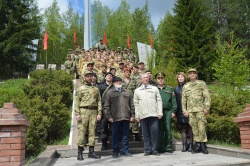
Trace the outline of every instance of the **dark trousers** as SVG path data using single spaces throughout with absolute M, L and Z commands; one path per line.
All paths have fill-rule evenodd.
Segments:
M 128 144 L 129 140 L 129 128 L 130 122 L 128 120 L 125 120 L 121 121 L 114 122 L 111 124 L 112 134 L 112 139 L 113 153 L 119 153 L 119 138 L 121 132 L 122 134 L 122 152 L 124 153 L 128 153 L 128 148 L 129 148 Z
M 158 117 L 147 117 L 149 118 L 141 119 L 142 134 L 144 139 L 144 147 L 145 153 L 151 153 L 155 151 L 157 151 L 159 143 L 158 126 Z
M 109 125 L 111 123 L 107 120 L 105 115 L 103 114 L 101 122 L 101 141 L 103 142 L 107 142 L 109 137 L 109 131 L 110 133 L 109 129 Z

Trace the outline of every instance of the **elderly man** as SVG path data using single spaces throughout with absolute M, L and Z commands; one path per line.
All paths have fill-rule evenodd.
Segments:
M 183 86 L 182 95 L 182 107 L 184 116 L 189 117 L 189 123 L 192 128 L 194 140 L 195 141 L 197 146 L 196 147 L 192 152 L 193 153 L 197 153 L 201 151 L 202 151 L 203 154 L 208 154 L 208 152 L 205 143 L 207 142 L 206 127 L 206 123 L 207 123 L 205 115 L 209 113 L 208 112 L 210 108 L 210 102 L 211 102 L 209 93 L 205 82 L 200 80 L 197 80 L 197 71 L 194 69 L 190 69 L 188 72 L 188 77 L 190 81 Z
M 159 92 L 158 88 L 149 84 L 149 78 L 147 73 L 146 73 L 142 75 L 141 80 L 142 85 L 135 90 L 134 95 L 135 115 L 136 121 L 141 123 L 142 130 L 142 134 L 144 139 L 144 149 L 145 153 L 144 156 L 147 156 L 151 154 L 158 155 L 156 156 L 160 155 L 158 151 L 159 142 L 158 123 L 158 119 L 161 119 L 163 115 L 162 108 L 162 99 Z
M 129 148 L 128 144 L 129 140 L 129 129 L 130 121 L 133 121 L 134 117 L 134 107 L 132 95 L 129 90 L 125 89 L 122 88 L 122 80 L 120 77 L 116 77 L 112 80 L 113 84 L 113 87 L 108 91 L 106 95 L 104 107 L 104 111 L 109 122 L 111 122 L 112 134 L 113 158 L 117 158 L 118 157 L 119 149 L 119 136 L 121 132 L 122 134 L 122 154 L 126 156 L 132 156 L 128 149 Z

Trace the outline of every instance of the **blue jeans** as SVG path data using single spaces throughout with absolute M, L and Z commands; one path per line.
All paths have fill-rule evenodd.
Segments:
M 114 122 L 111 124 L 112 134 L 112 139 L 113 153 L 119 153 L 119 136 L 121 132 L 122 134 L 122 152 L 124 153 L 128 153 L 128 149 L 129 145 L 128 147 L 129 137 L 129 126 L 130 122 L 128 120 L 125 120 L 121 121 Z

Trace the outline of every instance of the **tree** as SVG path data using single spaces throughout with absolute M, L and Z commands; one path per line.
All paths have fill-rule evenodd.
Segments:
M 178 61 L 180 70 L 185 70 L 190 67 L 195 68 L 199 71 L 199 78 L 208 80 L 212 79 L 212 75 L 213 71 L 211 67 L 216 55 L 214 49 L 212 49 L 211 44 L 214 40 L 214 34 L 213 23 L 204 13 L 206 9 L 201 0 L 177 0 L 177 3 L 175 4 L 174 13 L 175 13 L 173 27 L 173 52 L 176 57 Z
M 220 84 L 228 87 L 228 89 L 232 91 L 236 88 L 238 89 L 242 89 L 246 86 L 248 77 L 249 77 L 250 73 L 249 67 L 250 63 L 249 64 L 249 59 L 246 58 L 246 55 L 247 47 L 243 48 L 240 47 L 242 41 L 239 40 L 234 38 L 234 34 L 232 32 L 230 37 L 232 40 L 230 44 L 226 41 L 222 42 L 220 38 L 218 38 L 217 47 L 216 51 L 219 56 L 216 60 L 213 65 L 213 68 L 215 71 L 214 75 Z
M 94 39 L 97 43 L 100 39 L 103 39 L 103 35 L 108 22 L 108 20 L 111 14 L 111 10 L 106 6 L 102 6 L 102 2 L 101 4 L 100 0 L 95 0 L 94 3 L 92 13 L 93 24 L 92 27 L 92 31 L 94 38 Z
M 149 37 L 151 32 L 154 33 L 154 30 L 152 26 L 151 17 L 148 10 L 148 1 L 146 1 L 146 4 L 140 9 L 141 8 L 136 8 L 132 14 L 132 18 L 131 35 L 130 33 L 131 39 L 132 47 L 134 50 L 138 50 L 136 48 L 136 42 L 140 42 L 142 43 L 149 44 Z M 134 51 L 136 52 L 138 51 Z
M 132 19 L 131 15 L 129 11 L 130 7 L 129 4 L 126 3 L 126 0 L 122 0 L 121 4 L 120 5 L 116 11 L 112 13 L 110 17 L 108 19 L 108 23 L 105 31 L 106 31 L 108 43 L 108 47 L 113 48 L 120 46 L 123 48 L 127 47 L 127 34 L 129 34 L 131 30 L 132 23 Z
M 25 1 L 21 0 L 14 0 L 12 1 L 1 1 L 0 6 L 0 49 L 1 59 L 0 66 L 1 64 L 0 74 L 11 74 L 15 71 L 24 72 L 28 72 L 29 68 L 32 63 L 31 58 L 31 53 L 35 51 L 27 46 L 32 46 L 32 40 L 37 39 L 39 35 L 40 18 L 37 5 L 34 0 L 29 0 Z
M 63 43 L 62 45 L 64 50 L 62 50 L 66 53 L 68 48 L 74 48 L 74 44 L 73 37 L 74 31 L 76 31 L 77 37 L 77 45 L 82 45 L 83 43 L 84 25 L 84 19 L 83 14 L 81 17 L 78 13 L 74 12 L 73 8 L 71 4 L 68 5 L 68 9 L 64 14 L 63 12 L 64 28 L 62 32 L 64 37 L 63 39 Z
M 173 17 L 168 11 L 165 16 L 160 22 L 157 29 L 156 37 L 155 48 L 157 51 L 157 56 L 156 60 L 158 65 L 160 61 L 161 63 L 163 60 L 165 64 L 167 63 L 170 57 L 172 57 L 171 50 L 172 52 L 172 45 L 171 47 L 173 40 L 172 41 L 173 33 Z
M 230 38 L 230 32 L 234 32 L 235 36 L 236 36 L 242 40 L 241 44 L 241 48 L 246 46 L 250 47 L 250 28 L 249 24 L 250 20 L 250 1 L 246 0 L 215 0 L 211 1 L 205 1 L 208 7 L 207 13 L 214 22 L 217 34 L 221 39 L 222 41 L 226 40 L 230 43 L 231 39 Z M 248 58 L 250 58 L 250 50 L 248 50 L 247 55 L 248 53 Z

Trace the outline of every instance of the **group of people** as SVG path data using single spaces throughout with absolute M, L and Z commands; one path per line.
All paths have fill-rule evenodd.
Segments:
M 126 156 L 132 156 L 129 150 L 129 133 L 132 132 L 136 141 L 144 141 L 144 155 L 158 155 L 165 152 L 173 153 L 172 144 L 171 122 L 176 116 L 178 127 L 181 132 L 183 148 L 183 152 L 189 151 L 193 153 L 201 152 L 208 155 L 206 147 L 207 138 L 206 133 L 206 118 L 205 116 L 208 112 L 210 105 L 210 99 L 208 90 L 205 82 L 197 79 L 198 75 L 196 69 L 189 69 L 188 74 L 189 82 L 187 82 L 186 75 L 182 72 L 178 73 L 176 77 L 179 86 L 173 88 L 165 84 L 166 75 L 162 72 L 156 73 L 154 82 L 151 70 L 146 70 L 143 62 L 130 62 L 125 66 L 126 57 L 125 53 L 122 54 L 118 53 L 118 68 L 114 65 L 108 67 L 107 63 L 113 60 L 112 53 L 108 54 L 103 47 L 98 46 L 95 55 L 103 54 L 106 60 L 102 62 L 101 71 L 94 70 L 97 68 L 92 60 L 98 57 L 82 53 L 82 59 L 89 59 L 85 56 L 91 57 L 89 61 L 84 64 L 80 75 L 81 85 L 77 90 L 75 102 L 75 113 L 78 129 L 78 139 L 77 143 L 78 147 L 78 160 L 83 160 L 82 152 L 86 139 L 88 139 L 89 151 L 88 158 L 101 158 L 94 150 L 95 142 L 95 132 L 96 128 L 102 142 L 102 150 L 106 150 L 110 131 L 111 130 L 113 157 L 117 158 L 120 154 Z M 119 145 L 120 140 L 122 143 L 121 152 Z M 87 131 L 88 133 L 88 138 L 84 138 Z M 197 144 L 193 147 L 193 140 Z M 100 53 L 102 49 L 104 52 Z

